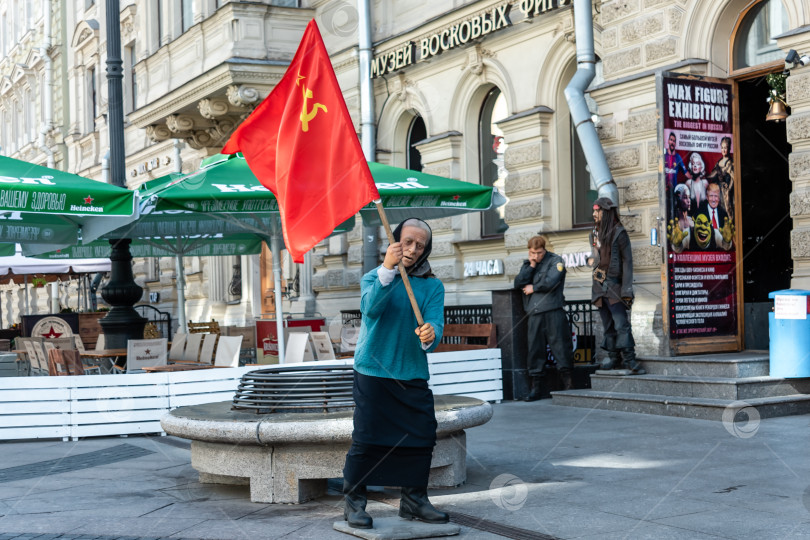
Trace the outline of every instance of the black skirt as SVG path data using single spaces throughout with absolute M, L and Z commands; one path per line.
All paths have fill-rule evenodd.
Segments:
M 433 447 L 436 441 L 436 424 L 433 395 L 425 380 L 404 381 L 363 375 L 355 371 L 353 392 L 355 403 L 353 442 L 346 459 L 344 478 L 351 484 L 418 487 L 427 486 Z

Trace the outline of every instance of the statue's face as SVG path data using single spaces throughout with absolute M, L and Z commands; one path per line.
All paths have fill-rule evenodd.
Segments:
M 690 164 L 691 172 L 696 175 L 702 172 L 703 167 L 702 166 L 700 162 L 696 159 L 692 159 L 691 161 L 690 159 Z
M 721 153 L 723 157 L 727 157 L 729 153 L 729 143 L 724 140 L 722 141 L 721 142 Z
M 694 226 L 695 238 L 697 245 L 701 248 L 705 248 L 709 246 L 712 230 L 708 217 L 704 214 L 698 214 L 694 220 Z
M 668 139 L 670 153 L 675 153 L 676 139 L 675 135 L 671 134 Z

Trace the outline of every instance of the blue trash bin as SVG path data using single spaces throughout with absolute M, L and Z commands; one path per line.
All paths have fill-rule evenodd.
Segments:
M 784 378 L 801 378 L 810 377 L 810 314 L 810 291 L 806 290 L 788 289 L 769 292 L 769 298 L 774 299 L 774 311 L 769 312 L 770 362 L 770 376 Z M 791 303 L 796 302 L 791 309 L 785 309 L 785 300 Z M 790 297 L 781 301 L 777 296 Z M 804 297 L 800 301 L 792 297 Z M 778 311 L 781 316 L 777 318 Z

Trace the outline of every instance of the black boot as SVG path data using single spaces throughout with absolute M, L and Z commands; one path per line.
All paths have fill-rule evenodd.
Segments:
M 573 390 L 573 385 L 571 371 L 567 370 L 563 370 L 565 371 L 560 371 L 560 381 L 562 390 Z
M 443 524 L 449 522 L 449 514 L 436 509 L 428 500 L 426 487 L 415 488 L 411 487 L 402 487 L 399 514 L 400 517 L 413 520 L 414 519 L 433 524 Z
M 600 369 L 605 370 L 609 370 L 618 369 L 621 364 L 621 357 L 618 351 L 607 351 L 608 357 L 601 362 Z
M 633 374 L 644 374 L 647 372 L 641 368 L 641 365 L 636 358 L 634 348 L 624 348 L 621 352 L 625 367 L 627 369 Z
M 361 529 L 371 529 L 373 526 L 373 521 L 371 517 L 365 510 L 367 502 L 367 493 L 365 485 L 353 485 L 344 480 L 343 491 L 345 497 L 344 520 L 347 521 L 350 527 Z
M 545 375 L 539 376 L 532 376 L 532 385 L 530 393 L 526 396 L 525 401 L 530 402 L 551 397 L 546 383 Z

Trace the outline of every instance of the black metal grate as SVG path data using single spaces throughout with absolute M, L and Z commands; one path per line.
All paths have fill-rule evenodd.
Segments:
M 317 367 L 277 367 L 252 371 L 243 375 L 234 398 L 232 409 L 250 411 L 260 414 L 266 414 L 280 412 L 330 412 L 353 409 L 355 405 L 352 397 L 353 379 L 353 366 L 319 366 Z

